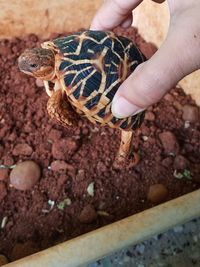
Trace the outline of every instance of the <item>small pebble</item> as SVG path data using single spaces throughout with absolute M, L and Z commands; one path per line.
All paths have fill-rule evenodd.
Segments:
M 170 102 L 173 103 L 174 99 L 174 97 L 169 93 L 165 95 L 164 98 L 165 100 Z
M 28 144 L 24 143 L 25 144 L 17 144 L 14 148 L 12 152 L 13 155 L 15 156 L 22 155 L 27 156 L 31 155 L 33 151 L 32 146 L 31 148 Z
M 2 266 L 8 263 L 8 261 L 6 257 L 4 255 L 0 254 L 0 266 Z
M 87 189 L 87 193 L 91 196 L 93 197 L 94 195 L 94 182 L 92 182 L 88 185 Z
M 170 154 L 171 153 L 176 155 L 177 153 L 178 155 L 179 149 L 179 145 L 175 135 L 171 132 L 170 131 L 167 131 L 163 132 L 159 134 L 159 138 L 161 142 L 166 153 Z
M 168 168 L 169 167 L 173 164 L 173 158 L 171 157 L 167 157 L 162 160 L 162 164 L 163 166 Z
M 155 114 L 153 112 L 149 111 L 148 110 L 145 114 L 145 120 L 152 121 L 156 120 L 155 119 Z
M 153 203 L 160 203 L 164 201 L 167 197 L 168 195 L 168 191 L 166 187 L 162 184 L 153 184 L 155 185 L 151 185 L 148 192 L 147 196 L 148 200 L 149 200 Z
M 147 141 L 148 140 L 148 136 L 142 136 L 143 141 Z
M 85 223 L 87 224 L 91 223 L 95 221 L 97 217 L 97 214 L 93 206 L 92 205 L 88 205 L 84 207 L 79 216 L 79 219 L 81 223 Z
M 14 187 L 19 190 L 28 190 L 32 188 L 38 181 L 40 177 L 41 173 L 40 168 L 35 162 L 31 161 L 24 161 L 24 162 L 17 164 L 15 168 L 11 171 L 10 176 L 10 184 Z
M 189 164 L 189 162 L 185 157 L 181 155 L 177 155 L 174 160 L 174 169 L 179 170 L 183 170 L 187 168 L 188 168 Z
M 190 126 L 190 122 L 189 121 L 185 121 L 184 126 L 185 129 L 188 129 Z
M 64 161 L 60 160 L 56 160 L 52 162 L 51 165 L 51 169 L 52 171 L 67 170 L 73 170 L 74 168 L 72 165 Z
M 8 217 L 6 216 L 5 215 L 2 219 L 0 227 L 2 229 L 5 227 L 8 221 Z
M 0 168 L 0 181 L 6 181 L 8 179 L 9 175 L 9 170 L 6 168 Z
M 199 119 L 199 111 L 198 107 L 197 107 L 190 105 L 185 105 L 184 107 L 183 105 L 182 112 L 183 110 L 183 114 L 182 116 L 183 120 L 191 122 L 197 122 Z

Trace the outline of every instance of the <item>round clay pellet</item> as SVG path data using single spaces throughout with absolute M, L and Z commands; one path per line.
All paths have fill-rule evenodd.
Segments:
M 28 190 L 30 189 L 36 184 L 40 177 L 41 173 L 40 168 L 35 162 L 31 161 L 24 161 L 24 162 L 17 164 L 17 166 L 11 171 L 10 176 L 10 184 L 14 187 L 19 190 Z
M 184 169 L 188 168 L 189 164 L 189 162 L 185 157 L 181 155 L 177 155 L 174 160 L 174 169 L 180 170 L 184 170 Z
M 148 200 L 149 200 L 153 203 L 159 203 L 163 201 L 167 198 L 168 193 L 168 189 L 162 184 L 153 184 L 155 185 L 151 185 L 148 192 L 147 196 Z
M 8 263 L 8 261 L 6 257 L 4 255 L 0 254 L 0 266 L 2 266 Z
M 92 205 L 88 205 L 84 207 L 79 216 L 79 219 L 81 223 L 85 223 L 87 224 L 91 223 L 96 220 L 97 216 L 97 214 L 93 206 Z
M 159 134 L 159 138 L 166 153 L 168 154 L 172 153 L 174 154 L 178 154 L 178 153 L 180 149 L 178 141 L 176 137 L 173 132 L 167 131 L 165 131 Z

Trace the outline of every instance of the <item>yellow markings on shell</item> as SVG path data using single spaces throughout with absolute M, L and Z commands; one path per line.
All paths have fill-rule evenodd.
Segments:
M 81 51 L 82 44 L 85 39 L 86 35 L 85 37 L 85 34 L 81 34 L 80 36 L 77 36 L 79 42 L 76 53 L 78 56 L 80 53 L 80 49 Z
M 133 61 L 128 61 L 130 60 L 127 53 L 132 45 L 131 43 L 125 47 L 118 37 L 116 37 L 114 33 L 108 32 L 106 36 L 101 40 L 99 41 L 90 36 L 87 35 L 87 32 L 83 32 L 82 34 L 78 35 L 72 35 L 72 37 L 75 37 L 75 40 L 70 40 L 64 41 L 64 45 L 68 45 L 69 43 L 78 40 L 78 45 L 75 52 L 67 52 L 63 53 L 63 56 L 59 55 L 57 56 L 61 58 L 57 61 L 57 65 L 56 69 L 62 88 L 67 94 L 69 98 L 70 103 L 74 106 L 79 113 L 83 112 L 87 117 L 90 121 L 94 123 L 98 121 L 102 124 L 107 124 L 113 128 L 119 128 L 126 120 L 128 129 L 132 127 L 131 117 L 118 120 L 114 125 L 111 121 L 113 117 L 111 110 L 111 101 L 106 95 L 119 83 L 125 80 L 129 74 L 131 66 L 139 64 L 137 60 Z M 114 40 L 111 45 L 112 52 L 119 59 L 121 66 L 120 77 L 109 86 L 109 88 L 106 88 L 106 80 L 107 76 L 105 72 L 105 67 L 109 68 L 110 64 L 104 64 L 104 60 L 109 48 L 105 46 L 101 53 L 95 55 L 92 49 L 87 50 L 88 53 L 94 54 L 94 57 L 91 59 L 85 59 L 75 60 L 68 57 L 70 55 L 79 55 L 83 44 L 84 40 L 90 40 L 100 45 L 104 43 L 107 38 L 112 38 L 117 40 L 121 44 L 125 51 L 123 59 L 114 49 Z M 101 80 L 99 88 L 92 88 L 94 89 L 91 94 L 87 97 L 82 97 L 83 93 L 87 80 L 91 78 L 96 71 L 101 71 Z M 81 80 L 74 86 L 67 88 L 64 82 L 64 77 L 70 74 L 75 74 L 71 83 L 73 84 L 78 75 L 83 71 L 89 70 L 92 66 L 94 70 Z M 97 104 L 90 109 L 88 109 L 85 105 L 96 96 L 99 94 L 102 94 Z M 82 70 L 67 70 L 73 64 L 77 65 L 84 64 L 88 64 L 89 62 L 90 66 Z M 71 65 L 68 65 L 63 71 L 59 71 L 60 62 L 67 60 Z M 80 84 L 80 96 L 77 101 L 73 94 Z M 105 107 L 105 115 L 103 119 L 97 115 L 99 111 Z M 119 64 L 113 61 L 110 63 L 119 69 Z M 51 42 L 46 42 L 48 47 L 52 45 Z M 118 74 L 114 71 L 109 74 Z
M 88 76 L 81 80 L 75 85 L 77 86 L 72 87 L 69 93 L 69 96 L 71 96 L 81 83 L 80 95 L 82 95 L 86 82 L 95 72 L 95 70 L 93 70 Z
M 57 52 L 59 52 L 59 50 L 58 49 L 52 41 L 46 41 L 47 42 L 43 42 L 41 45 L 42 48 L 47 49 L 53 50 Z
M 62 74 L 67 77 L 67 75 L 71 74 L 75 74 L 74 78 L 72 80 L 71 84 L 75 83 L 74 82 L 74 81 L 81 72 L 91 69 L 91 66 L 89 66 L 83 69 L 79 72 L 78 72 L 75 70 L 66 71 L 66 73 Z M 82 81 L 78 81 L 80 82 L 76 84 L 76 85 L 72 90 L 71 92 L 70 90 L 70 94 L 73 93 L 83 80 L 80 80 Z
M 104 107 L 109 104 L 110 100 L 106 95 L 102 95 L 99 101 Z
M 107 108 L 110 109 L 110 99 L 104 95 L 103 94 L 100 98 L 100 99 L 96 106 L 94 107 L 89 111 L 91 113 L 89 113 L 90 115 L 96 117 L 94 118 L 98 118 L 100 117 L 96 114 L 102 109 L 105 108 L 105 105 L 107 110 Z
M 88 60 L 90 59 L 79 60 L 77 61 L 72 59 L 66 58 L 69 62 L 76 64 L 90 63 L 95 69 L 95 64 L 101 71 L 102 75 L 101 84 L 97 91 L 93 91 L 93 93 L 91 93 L 89 97 L 88 97 L 83 101 L 75 99 L 72 94 L 74 93 L 74 92 L 78 87 L 81 83 L 80 95 L 82 95 L 86 82 L 96 71 L 96 69 L 93 70 L 88 76 L 81 80 L 72 88 L 71 88 L 69 93 L 68 94 L 72 100 L 72 101 L 79 102 L 79 104 L 77 104 L 75 105 L 80 107 L 80 103 L 82 104 L 82 109 L 87 112 L 88 112 L 88 109 L 84 107 L 85 104 L 99 93 L 102 94 L 103 99 L 105 99 L 104 93 L 106 85 L 106 74 L 104 70 L 104 58 L 109 48 L 105 47 L 102 52 L 101 54 L 94 59 Z M 70 71 L 66 71 L 66 75 L 73 72 Z M 106 102 L 109 103 L 109 99 L 107 98 Z M 91 66 L 87 68 L 87 69 L 91 68 Z M 101 97 L 100 99 L 99 103 L 101 101 Z M 80 73 L 79 71 L 78 74 Z

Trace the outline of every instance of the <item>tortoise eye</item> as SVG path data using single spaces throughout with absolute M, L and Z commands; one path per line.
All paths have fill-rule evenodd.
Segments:
M 38 65 L 33 63 L 34 64 L 30 64 L 31 69 L 32 68 L 34 68 L 38 67 Z

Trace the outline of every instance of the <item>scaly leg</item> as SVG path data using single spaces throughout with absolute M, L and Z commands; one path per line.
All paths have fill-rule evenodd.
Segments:
M 47 81 L 43 81 L 45 87 L 46 93 L 47 93 L 49 97 L 51 97 L 54 91 L 60 90 L 61 88 L 60 84 L 58 80 L 55 81 L 57 82 L 55 82 L 53 90 L 51 90 L 49 86 L 49 82 Z
M 123 131 L 122 129 L 121 134 L 121 141 L 119 149 L 116 160 L 121 161 L 125 161 L 123 160 L 127 159 L 130 154 L 131 150 L 131 144 L 133 136 L 133 132 L 131 131 Z
M 62 92 L 61 88 L 60 90 L 57 89 L 56 91 L 52 91 L 51 97 L 49 99 L 47 103 L 47 110 L 49 115 L 53 118 L 60 122 L 61 124 L 66 126 L 69 125 L 77 125 L 79 118 L 79 116 L 72 107 L 68 100 L 66 95 Z
M 129 157 L 131 152 L 131 145 L 133 137 L 133 132 L 131 131 L 123 131 L 122 129 L 121 134 L 121 141 L 119 149 L 115 160 L 113 164 L 113 167 L 116 169 L 121 169 L 125 167 L 128 168 L 134 167 L 139 162 L 139 158 L 140 159 L 138 154 L 134 152 L 133 154 L 133 158 L 130 159 Z

